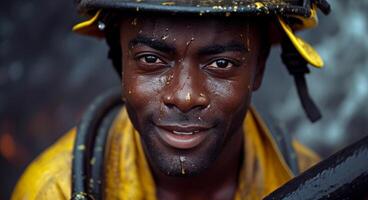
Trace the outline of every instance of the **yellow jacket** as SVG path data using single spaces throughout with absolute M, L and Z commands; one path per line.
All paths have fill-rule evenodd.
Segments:
M 150 173 L 148 165 L 140 142 L 139 135 L 133 127 L 128 117 L 125 109 L 122 109 L 116 118 L 110 130 L 107 146 L 107 151 L 105 163 L 105 186 L 104 191 L 105 199 L 116 199 L 123 200 L 127 199 L 140 200 L 156 200 L 154 181 Z M 288 167 L 263 121 L 258 115 L 255 110 L 251 108 L 244 121 L 243 126 L 245 136 L 244 155 L 244 163 L 239 174 L 239 179 L 238 188 L 236 193 L 235 200 L 252 199 L 260 199 L 274 190 L 293 177 L 291 171 Z M 38 157 L 27 169 L 18 183 L 13 193 L 12 200 L 47 200 L 51 199 L 56 200 L 69 200 L 71 193 L 71 172 L 72 152 L 76 129 L 73 129 L 65 135 Z M 319 161 L 318 156 L 298 142 L 293 141 L 293 145 L 295 149 L 298 159 L 298 164 L 301 171 L 308 169 L 309 167 Z

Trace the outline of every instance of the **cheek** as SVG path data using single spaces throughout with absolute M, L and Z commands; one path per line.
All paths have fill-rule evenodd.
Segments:
M 139 75 L 133 70 L 128 69 L 124 73 L 123 90 L 127 103 L 132 106 L 136 110 L 142 110 L 146 108 L 157 108 L 159 105 L 159 94 L 165 82 L 165 77 L 161 76 Z
M 253 82 L 249 76 L 249 73 L 246 74 L 236 80 L 229 80 L 215 81 L 211 82 L 209 87 L 211 91 L 209 91 L 212 95 L 212 106 L 217 108 L 215 109 L 220 111 L 224 114 L 228 116 L 235 114 L 239 111 L 244 109 L 248 104 L 251 94 L 252 82 Z

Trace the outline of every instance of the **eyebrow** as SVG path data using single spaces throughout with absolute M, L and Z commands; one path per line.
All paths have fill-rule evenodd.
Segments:
M 176 52 L 176 48 L 172 45 L 158 39 L 142 35 L 138 35 L 137 37 L 132 39 L 129 43 L 129 47 L 132 48 L 137 45 L 140 44 L 145 45 L 162 52 L 169 53 L 174 53 Z M 230 43 L 222 45 L 217 44 L 208 46 L 201 48 L 198 50 L 198 54 L 202 56 L 205 55 L 211 55 L 218 54 L 231 51 L 244 52 L 248 51 L 247 50 L 243 43 L 237 42 L 230 42 Z
M 132 48 L 137 45 L 140 44 L 148 46 L 159 51 L 167 53 L 171 53 L 175 52 L 175 48 L 174 46 L 167 43 L 158 39 L 141 35 L 138 35 L 137 37 L 129 41 L 129 47 Z
M 231 43 L 223 45 L 213 45 L 201 48 L 198 52 L 199 55 L 209 55 L 218 54 L 231 51 L 246 52 L 247 50 L 243 44 L 242 43 L 232 42 Z

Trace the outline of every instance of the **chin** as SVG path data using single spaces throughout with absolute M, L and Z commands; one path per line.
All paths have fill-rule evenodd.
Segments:
M 210 168 L 219 156 L 221 152 L 223 146 L 224 140 L 221 136 L 222 131 L 213 132 L 209 138 L 204 142 L 198 146 L 192 149 L 177 149 L 170 147 L 165 144 L 157 137 L 157 133 L 155 133 L 153 128 L 147 128 L 146 131 L 140 132 L 141 137 L 143 146 L 145 150 L 146 156 L 152 168 L 158 169 L 161 173 L 168 176 L 179 177 L 186 177 L 197 176 L 201 174 Z

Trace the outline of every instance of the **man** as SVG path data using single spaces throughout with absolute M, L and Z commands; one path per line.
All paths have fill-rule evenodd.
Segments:
M 110 47 L 109 55 L 122 80 L 121 94 L 125 106 L 119 108 L 118 114 L 104 117 L 94 113 L 102 122 L 109 117 L 114 121 L 108 124 L 108 136 L 103 148 L 99 146 L 96 151 L 104 150 L 102 177 L 92 178 L 97 157 L 79 158 L 79 152 L 85 152 L 94 147 L 78 143 L 86 125 L 82 123 L 77 130 L 73 129 L 44 153 L 28 168 L 15 189 L 13 199 L 85 199 L 89 198 L 124 199 L 260 199 L 274 190 L 298 173 L 292 166 L 291 156 L 283 153 L 259 114 L 250 105 L 252 93 L 260 87 L 267 58 L 271 44 L 285 40 L 283 47 L 288 51 L 283 57 L 290 70 L 295 76 L 299 91 L 303 91 L 304 76 L 294 72 L 291 66 L 304 68 L 307 62 L 319 68 L 324 64 L 310 46 L 294 35 L 290 25 L 296 30 L 316 25 L 316 6 L 326 9 L 327 3 L 323 1 L 230 1 L 200 1 L 196 3 L 189 1 L 162 2 L 158 1 L 81 1 L 77 3 L 84 13 L 96 13 L 92 19 L 76 26 L 75 30 L 81 33 L 105 38 Z M 303 171 L 318 161 L 318 156 L 294 140 L 292 144 L 297 154 L 299 171 Z M 319 116 L 305 91 L 300 94 L 304 107 L 312 120 L 316 120 Z M 87 169 L 91 168 L 91 177 L 77 170 L 80 162 L 87 162 Z M 77 176 L 86 181 L 79 185 Z M 96 145 L 100 140 L 89 139 Z

